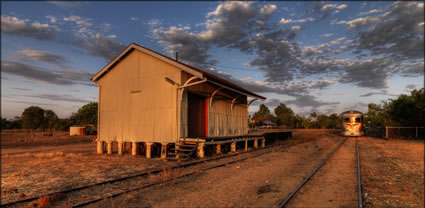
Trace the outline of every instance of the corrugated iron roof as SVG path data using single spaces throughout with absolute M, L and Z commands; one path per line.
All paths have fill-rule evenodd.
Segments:
M 103 68 L 90 79 L 95 82 L 101 78 L 103 76 L 116 64 L 135 49 L 139 50 L 143 52 L 143 51 L 139 49 L 141 48 L 148 51 L 160 56 L 161 58 L 165 59 L 164 61 L 170 62 L 170 61 L 177 64 L 195 71 L 202 74 L 204 76 L 211 80 L 230 87 L 245 93 L 254 97 L 256 97 L 264 100 L 266 98 L 262 96 L 256 94 L 250 91 L 231 82 L 210 73 L 204 71 L 195 67 L 185 64 L 162 54 L 147 48 L 134 43 L 132 43 L 122 51 Z

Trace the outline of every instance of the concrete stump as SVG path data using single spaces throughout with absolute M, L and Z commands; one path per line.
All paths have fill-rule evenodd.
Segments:
M 197 154 L 198 158 L 202 158 L 200 159 L 204 158 L 204 143 L 199 143 L 197 149 L 198 147 L 197 152 Z
M 231 152 L 236 152 L 236 142 L 232 142 L 234 143 L 231 143 Z
M 118 155 L 123 155 L 123 143 L 124 142 L 120 141 L 118 143 Z
M 221 144 L 217 144 L 216 147 L 216 154 L 221 154 Z
M 169 144 L 165 143 L 162 143 L 161 146 L 161 159 L 166 159 L 167 153 L 167 145 Z
M 104 153 L 103 148 L 103 141 L 97 141 L 97 154 L 103 154 Z
M 112 154 L 112 142 L 111 141 L 107 141 L 107 154 Z
M 146 158 L 151 158 L 151 155 L 152 143 L 146 142 Z
M 132 142 L 132 146 L 131 144 L 132 150 L 132 156 L 136 156 L 137 154 L 137 143 L 136 142 Z
M 247 139 L 249 138 L 244 138 L 246 139 L 245 142 L 245 151 L 248 151 L 248 140 Z

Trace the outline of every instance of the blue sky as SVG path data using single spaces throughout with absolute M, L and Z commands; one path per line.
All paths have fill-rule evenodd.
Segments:
M 265 102 L 271 109 L 283 102 L 299 114 L 306 115 L 313 111 L 326 114 L 337 113 L 350 109 L 366 111 L 368 103 L 377 103 L 424 86 L 424 56 L 423 51 L 424 17 L 423 2 L 217 2 L 48 2 L 2 2 L 2 32 L 1 41 L 2 63 L 2 116 L 8 118 L 19 117 L 25 107 L 36 105 L 53 110 L 61 117 L 67 117 L 88 102 L 97 100 L 97 88 L 88 80 L 126 46 L 133 42 L 172 57 L 178 51 L 183 61 L 227 79 L 268 98 Z M 254 102 L 249 109 L 253 113 L 262 102 Z

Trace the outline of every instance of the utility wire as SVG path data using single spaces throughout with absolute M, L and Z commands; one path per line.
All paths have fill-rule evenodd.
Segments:
M 203 64 L 207 65 L 220 67 L 233 69 L 238 70 L 244 71 L 248 71 L 261 72 L 258 70 L 245 69 L 239 68 L 228 66 L 219 65 L 208 63 L 204 63 L 196 61 L 191 60 L 183 57 L 179 57 L 179 59 L 181 59 L 192 62 L 200 64 Z

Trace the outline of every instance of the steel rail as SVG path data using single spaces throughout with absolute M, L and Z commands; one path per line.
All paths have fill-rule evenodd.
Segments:
M 361 177 L 360 157 L 358 141 L 358 137 L 356 137 L 356 145 L 357 163 L 357 176 L 358 194 L 358 198 L 359 208 L 363 208 L 362 190 Z
M 344 144 L 347 139 L 347 136 L 343 141 L 338 144 L 327 156 L 324 160 L 322 160 L 318 166 L 299 184 L 294 191 L 293 191 L 287 196 L 285 200 L 281 202 L 278 206 L 279 208 L 283 208 L 292 198 L 309 179 L 321 168 L 336 151 Z
M 205 171 L 225 166 L 231 164 L 260 156 L 266 154 L 273 152 L 273 150 L 268 150 L 270 151 L 262 152 L 260 153 L 252 156 L 248 156 L 243 158 L 227 162 L 204 168 L 200 170 L 191 172 L 181 175 L 177 177 L 155 182 L 141 186 L 130 189 L 125 189 L 127 190 L 117 192 L 106 196 L 102 196 L 95 199 L 83 202 L 79 204 L 75 204 L 70 207 L 74 208 L 83 207 L 97 202 L 108 198 L 114 198 L 121 195 L 146 188 L 156 185 L 162 184 L 171 181 L 175 180 L 189 176 Z
M 53 192 L 41 195 L 28 198 L 1 204 L 0 207 L 7 207 L 19 204 L 26 203 L 33 201 L 35 201 L 44 196 L 48 196 L 56 194 L 64 194 L 81 190 L 86 189 L 97 186 L 126 180 L 138 177 L 142 177 L 151 174 L 157 174 L 165 170 L 159 167 L 158 169 L 144 171 L 140 173 L 116 179 L 103 181 L 104 182 L 95 183 L 78 187 L 73 188 L 60 191 Z M 207 158 L 207 159 L 198 160 L 168 167 L 171 171 L 173 169 L 184 168 L 202 163 L 209 162 L 209 161 L 218 160 L 248 153 L 276 147 L 284 146 L 286 144 L 278 144 L 264 147 L 259 147 L 259 148 L 241 152 L 228 154 L 216 157 Z

